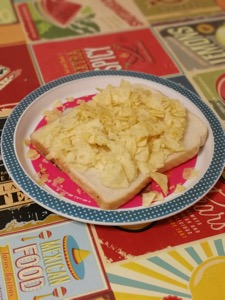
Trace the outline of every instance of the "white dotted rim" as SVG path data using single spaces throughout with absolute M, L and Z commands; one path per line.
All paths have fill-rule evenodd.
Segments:
M 48 83 L 35 90 L 24 98 L 14 109 L 8 118 L 3 129 L 2 136 L 2 155 L 5 166 L 9 174 L 21 189 L 39 204 L 49 210 L 55 213 L 71 219 L 87 223 L 109 225 L 130 225 L 156 221 L 173 215 L 186 209 L 195 203 L 207 193 L 217 181 L 222 173 L 225 161 L 225 136 L 223 128 L 214 113 L 196 94 L 174 82 L 159 77 L 144 73 L 119 70 L 121 71 L 93 71 L 76 74 L 63 77 Z M 86 207 L 81 206 L 78 204 L 62 200 L 48 193 L 36 184 L 25 174 L 18 161 L 16 156 L 13 142 L 15 129 L 20 117 L 24 111 L 38 97 L 53 88 L 70 81 L 95 76 L 128 76 L 140 78 L 162 84 L 173 89 L 186 97 L 198 107 L 207 119 L 211 128 L 214 140 L 214 150 L 211 163 L 204 175 L 191 189 L 174 199 L 176 201 L 170 201 L 162 203 L 156 206 L 151 206 L 147 208 L 142 208 L 131 210 L 124 210 L 120 209 L 112 211 Z

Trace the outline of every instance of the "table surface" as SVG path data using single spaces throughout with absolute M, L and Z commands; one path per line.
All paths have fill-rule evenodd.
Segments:
M 224 283 L 225 269 L 225 176 L 224 172 L 211 190 L 201 199 L 189 208 L 168 218 L 139 226 L 107 226 L 82 223 L 64 218 L 41 206 L 22 191 L 11 178 L 0 156 L 0 299 L 23 300 L 55 299 L 182 300 L 225 299 L 225 287 Z M 130 71 L 136 71 L 154 75 L 170 80 L 194 92 L 215 112 L 224 128 L 225 121 L 225 1 L 163 0 L 56 0 L 16 1 L 2 0 L 0 4 L 0 133 L 13 109 L 24 97 L 39 87 L 62 76 L 91 71 L 120 69 Z

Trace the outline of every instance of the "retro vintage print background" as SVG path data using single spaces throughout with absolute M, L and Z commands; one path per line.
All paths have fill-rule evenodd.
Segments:
M 142 228 L 130 228 L 115 226 L 92 225 L 73 221 L 57 215 L 40 206 L 20 190 L 10 177 L 0 155 L 0 300 L 33 299 L 109 299 L 147 299 L 157 300 L 220 299 L 225 293 L 223 280 L 225 267 L 225 178 L 224 173 L 214 187 L 197 203 L 185 211 L 169 218 L 151 223 Z M 0 135 L 11 111 L 25 96 L 40 86 L 59 77 L 82 72 L 104 70 L 126 70 L 143 72 L 163 77 L 182 85 L 197 94 L 214 110 L 222 124 L 225 125 L 225 2 L 221 0 L 206 0 L 202 1 L 186 0 L 59 0 L 1 0 L 0 7 Z M 214 278 L 210 278 L 212 269 L 214 273 Z

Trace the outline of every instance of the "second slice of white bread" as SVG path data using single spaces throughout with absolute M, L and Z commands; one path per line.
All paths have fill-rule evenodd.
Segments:
M 105 209 L 115 209 L 121 206 L 130 200 L 144 188 L 152 179 L 140 173 L 139 173 L 136 179 L 130 183 L 129 188 L 120 188 L 114 189 L 104 186 L 101 182 L 99 174 L 97 170 L 92 167 L 84 172 L 81 172 L 67 164 L 63 163 L 60 159 L 53 161 L 61 170 L 68 174 L 71 179 L 94 199 L 100 208 Z M 185 148 L 185 151 L 174 153 L 168 157 L 163 168 L 157 171 L 164 172 L 177 166 L 187 161 L 195 156 L 206 141 L 208 130 L 206 125 L 197 116 L 188 111 L 187 116 L 188 120 L 187 125 L 188 123 L 183 139 L 183 144 Z M 44 155 L 48 155 L 49 151 L 45 144 L 45 136 L 47 136 L 51 130 L 51 127 L 54 127 L 54 122 L 49 124 L 49 126 L 45 126 L 45 130 L 43 127 L 31 134 L 31 141 L 35 148 L 39 150 Z

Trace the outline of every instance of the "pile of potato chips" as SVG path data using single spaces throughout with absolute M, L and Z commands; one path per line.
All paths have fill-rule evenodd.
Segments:
M 156 171 L 164 166 L 164 164 L 169 155 L 176 152 L 184 150 L 182 140 L 187 123 L 187 113 L 185 108 L 177 99 L 171 99 L 159 92 L 154 90 L 136 85 L 132 85 L 128 81 L 122 80 L 119 86 L 108 85 L 105 89 L 99 89 L 97 94 L 89 101 L 79 100 L 79 104 L 59 119 L 52 129 L 50 135 L 45 137 L 47 138 L 50 146 L 54 138 L 54 145 L 48 157 L 51 159 L 51 157 L 63 159 L 65 164 L 69 164 L 78 170 L 82 172 L 90 168 L 95 168 L 100 175 L 103 185 L 112 188 L 124 188 L 129 187 L 130 183 L 135 180 L 140 173 L 153 178 L 162 188 L 166 194 L 167 177 Z

